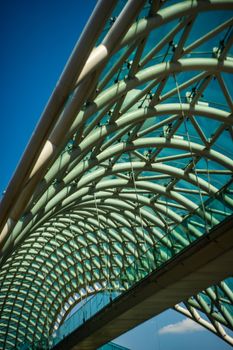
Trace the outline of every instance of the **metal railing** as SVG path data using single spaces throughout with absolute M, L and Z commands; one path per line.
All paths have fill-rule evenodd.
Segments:
M 175 257 L 179 253 L 200 237 L 207 233 L 213 228 L 233 214 L 233 206 L 231 206 L 233 191 L 233 185 L 232 180 L 218 192 L 214 198 L 210 198 L 204 202 L 204 205 L 199 206 L 194 212 L 185 217 L 183 221 L 167 233 L 150 248 L 139 258 L 122 271 L 119 278 L 126 291 L 135 285 L 134 284 L 146 277 L 153 271 L 159 268 L 170 259 Z M 86 299 L 86 302 L 77 309 L 62 325 L 49 339 L 49 346 L 53 347 L 72 332 L 79 327 L 118 297 L 122 295 L 122 291 L 116 291 L 112 292 L 106 289 L 105 292 L 100 292 Z M 172 245 L 172 249 L 166 250 L 163 240 L 168 238 Z

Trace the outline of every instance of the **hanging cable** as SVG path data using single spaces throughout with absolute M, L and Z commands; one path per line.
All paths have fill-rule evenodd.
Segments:
M 175 72 L 173 75 L 177 91 L 180 107 L 186 134 L 188 142 L 190 152 L 192 159 L 194 172 L 196 179 L 198 189 L 201 203 L 202 210 L 204 215 L 205 228 L 207 233 L 209 232 L 208 223 L 207 224 L 206 213 L 204 203 L 200 187 L 199 182 L 199 180 L 196 169 L 196 164 L 192 149 L 191 142 L 185 115 L 182 106 L 182 102 L 179 87 L 176 77 Z
M 210 188 L 211 182 L 210 177 L 209 166 L 209 162 L 208 158 L 205 158 L 206 164 L 207 173 L 208 185 L 208 190 L 210 193 Z M 212 229 L 212 226 L 213 214 L 211 210 L 210 214 L 211 216 L 210 220 L 211 218 L 211 222 L 210 223 Z
M 84 324 L 87 319 L 87 312 L 86 307 L 88 295 L 88 286 L 87 275 L 86 273 L 87 269 L 84 262 L 85 260 L 83 262 L 83 281 L 84 297 L 82 295 L 82 291 L 81 294 L 81 298 L 83 314 L 83 322 Z M 86 246 L 84 253 L 86 259 Z M 86 314 L 85 312 L 86 310 Z
M 132 160 L 131 154 L 129 153 L 130 162 L 131 166 L 131 171 L 134 188 L 137 204 L 139 215 L 141 227 L 142 237 L 143 235 L 144 244 L 146 252 L 147 259 L 149 271 L 151 266 L 150 262 L 150 258 L 148 256 L 147 243 L 146 245 L 145 230 L 143 223 L 143 221 L 140 208 L 139 201 L 138 193 L 136 184 L 134 172 Z
M 55 256 L 57 261 L 57 265 L 60 269 L 59 257 L 58 253 L 59 243 L 57 237 L 57 235 L 55 231 L 55 221 L 53 221 L 54 236 L 55 244 Z M 58 291 L 58 296 L 60 292 L 61 294 L 62 289 L 62 285 L 60 283 L 60 277 L 58 273 L 57 277 Z M 63 307 L 61 304 L 61 311 L 65 309 Z M 63 318 L 63 315 L 62 316 Z
M 166 204 L 166 208 L 165 217 L 165 222 L 166 236 L 168 236 L 170 232 L 169 230 L 168 219 L 168 202 L 167 195 L 165 200 Z M 171 242 L 171 245 L 173 249 L 173 242 Z M 168 256 L 168 252 L 167 255 L 167 259 L 169 258 Z
M 103 239 L 101 232 L 100 220 L 99 215 L 99 211 L 97 203 L 96 194 L 94 191 L 94 199 L 96 211 L 97 216 L 98 228 L 99 234 L 101 241 L 99 243 L 99 252 L 101 255 L 101 244 L 103 248 L 103 263 L 104 261 L 102 272 L 103 270 L 103 280 L 106 276 L 104 274 L 104 264 L 107 272 L 107 268 L 105 258 L 104 244 Z M 102 282 L 102 286 L 104 286 L 103 291 L 103 299 L 105 294 L 107 290 L 107 282 L 106 280 Z
M 45 348 L 46 350 L 49 349 L 49 326 L 48 321 L 49 309 L 48 302 L 46 303 L 47 299 L 48 301 L 47 295 L 48 297 L 48 286 L 46 284 L 46 273 L 45 275 L 43 269 L 41 269 L 42 274 L 44 278 L 44 286 L 46 287 L 45 290 L 45 296 L 44 301 L 45 299 L 44 305 L 45 303 L 45 309 L 47 309 L 46 315 L 45 318 L 45 337 L 46 341 Z M 45 227 L 44 225 L 43 233 L 43 237 L 45 241 L 44 244 L 43 248 L 44 256 L 44 260 L 46 256 L 46 252 L 45 248 L 46 244 L 45 235 Z M 46 266 L 46 263 L 43 265 Z
M 71 233 L 72 237 L 71 242 L 70 240 L 70 245 L 71 257 L 73 258 L 74 268 L 76 264 L 75 251 L 75 233 L 73 231 L 72 227 L 71 212 L 69 212 L 69 229 Z M 78 282 L 78 278 L 75 267 L 74 269 L 76 276 Z

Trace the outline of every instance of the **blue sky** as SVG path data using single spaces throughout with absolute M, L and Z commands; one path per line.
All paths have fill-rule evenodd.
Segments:
M 116 342 L 123 346 L 125 346 L 132 350 L 181 350 L 185 349 L 192 350 L 202 349 L 209 350 L 229 350 L 233 348 L 224 342 L 219 338 L 196 323 L 184 317 L 171 309 L 157 316 L 118 338 Z
M 1 131 L 0 146 L 2 151 L 0 163 L 0 193 L 5 189 L 26 146 L 36 124 L 73 48 L 95 5 L 96 0 L 80 1 L 70 0 L 68 5 L 65 0 L 32 1 L 26 0 L 18 1 L 14 0 L 1 3 L 0 19 L 1 61 Z
M 1 127 L 0 148 L 1 152 L 0 163 L 0 194 L 4 191 L 13 173 L 47 101 L 72 50 L 96 2 L 95 0 L 82 1 L 74 0 L 67 1 L 63 0 L 34 1 L 24 0 L 2 2 L 0 11 L 1 65 Z M 185 318 L 173 311 L 169 310 L 119 338 L 117 342 L 128 347 L 133 350 L 145 349 L 172 350 L 203 348 L 213 350 L 223 350 L 232 348 L 208 332 L 192 326 L 186 321 L 181 322 Z M 169 329 L 163 327 L 173 324 Z

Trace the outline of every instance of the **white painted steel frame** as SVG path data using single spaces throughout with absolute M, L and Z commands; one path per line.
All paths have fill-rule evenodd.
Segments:
M 219 140 L 224 134 L 226 138 L 233 138 L 233 103 L 226 79 L 233 71 L 233 62 L 228 53 L 232 43 L 231 37 L 226 39 L 225 47 L 209 53 L 209 57 L 192 57 L 193 52 L 204 43 L 209 42 L 232 26 L 233 20 L 229 18 L 215 28 L 186 45 L 187 41 L 200 13 L 207 11 L 233 10 L 233 2 L 217 0 L 205 1 L 184 1 L 171 5 L 167 2 L 152 1 L 151 8 L 142 0 L 128 1 L 102 41 L 98 46 L 94 47 L 117 2 L 101 0 L 98 4 L 79 41 L 56 87 L 1 203 L 1 270 L 0 274 L 3 323 L 0 323 L 0 337 L 7 332 L 3 347 L 7 348 L 26 338 L 23 329 L 28 329 L 27 339 L 32 342 L 40 339 L 42 334 L 48 335 L 62 322 L 69 311 L 69 302 L 73 306 L 85 296 L 107 288 L 122 290 L 126 287 L 119 277 L 132 261 L 139 258 L 150 248 L 154 247 L 160 259 L 166 261 L 167 255 L 175 253 L 177 246 L 187 247 L 188 241 L 180 232 L 171 229 L 182 222 L 184 217 L 196 210 L 193 222 L 187 226 L 192 239 L 200 237 L 203 227 L 198 221 L 204 220 L 206 226 L 219 223 L 218 215 L 225 217 L 230 214 L 230 209 L 206 211 L 200 205 L 205 199 L 218 197 L 218 192 L 232 174 L 233 162 L 230 149 L 219 148 Z M 220 306 L 219 311 L 221 315 L 213 314 L 207 309 L 202 295 L 198 295 L 199 304 L 190 299 L 184 306 L 174 306 L 177 310 L 192 318 L 232 344 L 232 339 L 222 327 L 232 328 L 231 320 Z M 215 80 L 225 99 L 225 108 L 201 97 Z M 151 50 L 146 50 L 151 32 L 168 24 L 174 20 L 178 22 Z M 202 125 L 209 122 L 218 123 L 214 132 L 210 137 Z M 233 208 L 229 191 L 221 200 L 226 208 Z M 197 316 L 198 310 L 210 315 L 211 325 Z M 157 63 L 153 61 L 162 51 L 165 61 Z M 162 50 L 168 45 L 168 59 Z M 221 282 L 221 289 L 228 289 L 226 282 Z M 214 300 L 213 289 L 206 292 Z M 108 62 L 112 62 L 111 68 L 105 72 Z M 148 8 L 148 15 L 139 15 Z M 186 92 L 190 94 L 188 98 L 180 95 Z M 170 44 L 173 40 L 178 42 L 175 47 Z M 232 306 L 231 295 L 226 293 Z M 190 78 L 184 80 L 184 74 L 188 74 Z M 190 93 L 196 84 L 198 89 Z

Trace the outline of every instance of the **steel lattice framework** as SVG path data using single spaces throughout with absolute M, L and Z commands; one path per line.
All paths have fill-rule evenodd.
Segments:
M 76 47 L 55 89 L 29 145 L 1 203 L 1 248 L 0 297 L 1 303 L 0 348 L 12 349 L 19 343 L 27 341 L 33 344 L 52 333 L 63 321 L 72 307 L 84 297 L 103 290 L 124 290 L 128 285 L 122 277 L 126 269 L 152 248 L 156 252 L 148 261 L 165 261 L 198 237 L 206 230 L 231 215 L 233 206 L 231 181 L 233 166 L 232 154 L 233 124 L 233 112 L 231 77 L 233 66 L 230 50 L 232 44 L 233 2 L 221 0 L 179 1 L 112 1 L 104 0 L 99 2 Z M 232 344 L 233 340 L 228 330 L 233 330 L 233 281 L 229 278 L 174 307 L 178 311 L 193 319 Z M 216 200 L 217 206 L 209 209 L 203 204 L 210 199 Z M 187 217 L 191 218 L 187 227 L 181 225 Z

